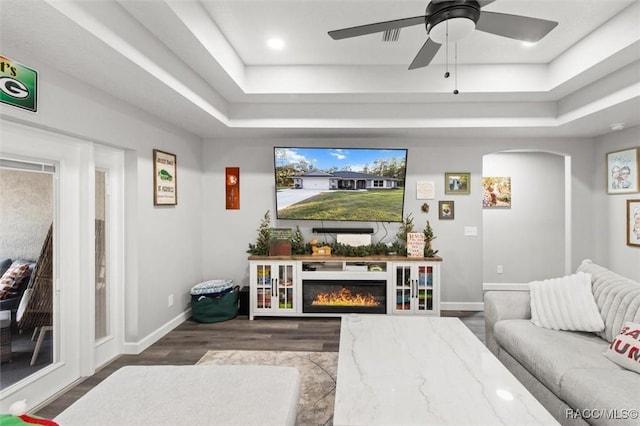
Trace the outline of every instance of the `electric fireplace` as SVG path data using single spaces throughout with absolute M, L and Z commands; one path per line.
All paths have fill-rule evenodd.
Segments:
M 359 313 L 386 314 L 386 280 L 302 280 L 303 313 Z

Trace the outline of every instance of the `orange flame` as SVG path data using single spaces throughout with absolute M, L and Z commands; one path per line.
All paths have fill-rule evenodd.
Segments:
M 343 288 L 337 291 L 330 293 L 317 293 L 315 300 L 310 304 L 315 305 L 350 306 L 379 306 L 380 302 L 376 301 L 374 296 L 370 294 L 363 295 L 359 293 L 353 294 L 348 288 Z

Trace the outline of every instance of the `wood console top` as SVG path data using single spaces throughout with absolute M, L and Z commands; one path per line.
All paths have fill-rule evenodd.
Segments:
M 274 261 L 338 261 L 361 262 L 395 262 L 418 261 L 422 262 L 427 261 L 442 261 L 442 257 L 436 256 L 427 258 L 423 257 L 390 256 L 389 255 L 371 256 L 356 257 L 340 256 L 335 255 L 327 256 L 296 255 L 286 256 L 252 256 L 254 255 L 248 257 L 249 260 Z

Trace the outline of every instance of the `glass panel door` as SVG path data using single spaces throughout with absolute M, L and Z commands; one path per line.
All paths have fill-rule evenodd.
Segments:
M 411 267 L 403 265 L 404 266 L 396 266 L 396 272 L 395 282 L 396 288 L 396 298 L 395 311 L 410 311 L 411 309 L 412 286 Z
M 271 265 L 265 264 L 256 265 L 257 271 L 256 301 L 256 309 L 270 309 L 271 307 L 272 286 L 271 273 Z
M 94 148 L 95 165 L 94 176 L 94 202 L 94 231 L 93 235 L 94 245 L 94 281 L 92 290 L 94 294 L 93 331 L 94 356 L 94 368 L 102 366 L 121 353 L 124 337 L 124 294 L 125 290 L 124 279 L 124 230 L 123 223 L 124 189 L 123 185 L 124 153 L 97 145 Z
M 278 265 L 278 308 L 281 310 L 294 310 L 294 298 L 293 275 L 293 265 L 291 264 Z
M 106 172 L 97 170 L 95 173 L 95 340 L 97 342 L 109 335 L 109 320 L 108 316 L 109 312 L 108 306 L 107 271 L 106 264 L 107 260 L 106 245 L 106 207 L 107 203 L 106 178 Z
M 0 306 L 3 315 L 0 339 L 0 390 L 10 387 L 54 362 L 54 333 L 53 324 L 54 271 L 53 267 L 54 251 L 53 231 L 54 213 L 54 183 L 53 166 L 0 158 L 0 233 L 2 240 L 0 255 L 2 262 L 2 274 L 12 286 L 3 290 Z
M 429 311 L 433 310 L 433 266 L 420 265 L 418 266 L 417 293 L 417 311 Z

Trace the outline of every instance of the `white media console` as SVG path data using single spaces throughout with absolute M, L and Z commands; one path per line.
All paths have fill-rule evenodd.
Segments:
M 344 257 L 338 256 L 250 256 L 249 260 L 250 268 L 250 320 L 257 316 L 337 316 L 354 313 L 423 315 L 440 315 L 440 257 L 420 258 L 397 256 Z

